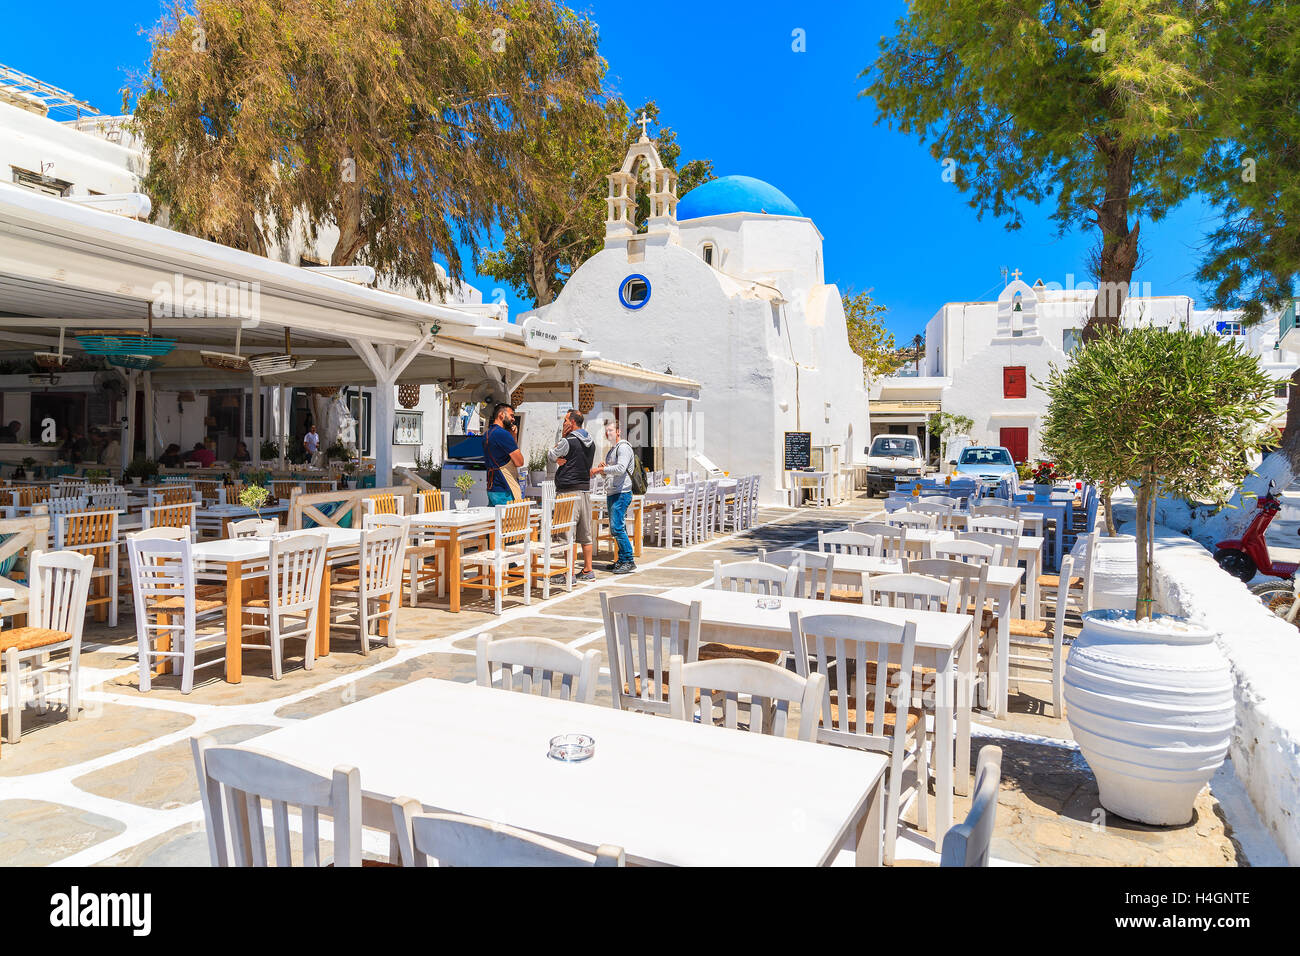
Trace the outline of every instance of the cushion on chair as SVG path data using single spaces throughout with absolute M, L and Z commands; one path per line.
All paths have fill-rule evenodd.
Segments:
M 1054 623 L 1049 621 L 1026 619 L 1012 619 L 1009 623 L 1009 632 L 1011 636 L 1029 637 L 1050 639 L 1054 638 Z
M 830 703 L 833 724 L 838 728 L 844 727 L 843 721 L 847 720 L 847 724 L 856 730 L 859 726 L 870 727 L 875 722 L 875 713 L 871 710 L 857 712 L 856 696 L 847 697 L 847 707 L 842 718 L 837 694 L 832 693 Z M 886 708 L 884 716 L 884 724 L 887 732 L 892 730 L 896 724 L 897 714 L 895 708 L 891 705 Z M 911 731 L 919 721 L 920 716 L 917 711 L 909 709 L 906 716 L 906 728 Z
M 700 646 L 698 656 L 698 660 L 738 659 L 758 661 L 773 664 L 778 663 L 782 652 L 776 650 L 758 649 L 741 646 L 718 643 L 707 643 Z
M 149 610 L 154 613 L 161 612 L 179 611 L 183 612 L 185 607 L 185 600 L 183 596 L 177 596 L 150 603 Z M 196 594 L 194 603 L 196 614 L 219 609 L 225 607 L 225 599 L 201 598 Z
M 1039 587 L 1045 587 L 1058 588 L 1060 584 L 1060 579 L 1058 575 L 1044 574 L 1038 576 L 1036 580 Z M 1072 589 L 1082 589 L 1084 582 L 1082 577 L 1071 576 L 1069 580 L 1068 587 Z
M 21 651 L 52 645 L 71 640 L 71 633 L 43 628 L 24 626 L 0 632 L 0 651 L 4 651 L 14 648 Z

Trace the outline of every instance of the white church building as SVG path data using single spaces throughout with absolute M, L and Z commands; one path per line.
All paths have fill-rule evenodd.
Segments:
M 995 301 L 945 303 L 926 325 L 926 353 L 916 374 L 886 378 L 873 386 L 873 408 L 899 412 L 904 398 L 925 409 L 965 416 L 975 422 L 970 436 L 974 444 L 1005 446 L 1018 462 L 1040 460 L 1040 427 L 1047 408 L 1047 395 L 1036 383 L 1046 381 L 1051 364 L 1065 364 L 1068 356 L 1078 345 L 1097 292 L 1091 288 L 1053 289 L 1039 278 L 1032 285 L 1022 280 L 1018 269 Z M 1277 382 L 1273 410 L 1279 418 L 1285 415 L 1288 381 L 1300 362 L 1300 354 L 1281 347 L 1277 314 L 1246 328 L 1239 312 L 1196 309 L 1194 299 L 1185 295 L 1128 297 L 1121 316 L 1126 327 L 1142 324 L 1186 327 L 1238 338 Z M 884 414 L 872 419 L 879 431 L 889 431 Z M 895 429 L 920 434 L 920 424 Z
M 747 176 L 728 176 L 702 184 L 678 200 L 674 173 L 663 165 L 653 143 L 643 134 L 629 151 L 621 169 L 610 175 L 605 248 L 576 269 L 554 302 L 520 318 L 541 317 L 602 353 L 631 357 L 645 369 L 699 382 L 699 401 L 668 401 L 656 408 L 592 408 L 592 412 L 626 416 L 624 430 L 648 468 L 700 470 L 698 454 L 733 474 L 761 474 L 760 497 L 765 502 L 784 501 L 784 433 L 809 432 L 814 458 L 829 468 L 862 458 L 869 432 L 867 397 L 861 360 L 849 348 L 840 291 L 825 281 L 821 235 L 814 223 L 778 188 Z M 533 414 L 525 419 L 524 450 L 552 441 L 557 414 Z M 638 233 L 634 225 L 637 182 L 648 184 L 651 209 L 646 231 Z

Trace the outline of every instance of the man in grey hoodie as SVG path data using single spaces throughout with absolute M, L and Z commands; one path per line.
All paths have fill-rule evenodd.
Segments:
M 626 530 L 625 515 L 632 501 L 632 488 L 631 471 L 636 457 L 630 443 L 621 439 L 619 423 L 612 419 L 606 422 L 605 435 L 609 447 L 603 463 L 595 465 L 591 471 L 592 476 L 601 472 L 605 477 L 611 534 L 617 546 L 617 560 L 609 569 L 613 574 L 628 574 L 636 570 L 633 547 Z
M 575 542 L 583 549 L 584 567 L 576 577 L 580 581 L 595 581 L 593 566 L 592 509 L 590 494 L 590 480 L 595 451 L 594 441 L 583 427 L 584 415 L 575 409 L 569 409 L 563 422 L 561 439 L 547 454 L 548 461 L 557 467 L 555 481 L 557 493 L 577 493 L 579 497 L 576 510 Z

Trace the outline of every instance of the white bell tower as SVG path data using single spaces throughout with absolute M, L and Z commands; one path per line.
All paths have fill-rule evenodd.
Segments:
M 643 113 L 637 121 L 642 126 L 642 132 L 636 143 L 631 146 L 619 171 L 609 174 L 609 192 L 607 197 L 606 248 L 624 247 L 632 240 L 643 238 L 646 245 L 664 245 L 677 242 L 677 175 L 665 166 L 646 131 L 650 119 Z M 645 168 L 642 174 L 647 179 L 650 210 L 646 233 L 636 234 L 635 215 L 637 196 L 637 173 L 639 163 Z

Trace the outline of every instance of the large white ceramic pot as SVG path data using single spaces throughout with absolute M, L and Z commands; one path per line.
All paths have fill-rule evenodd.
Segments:
M 1136 606 L 1137 588 L 1137 563 L 1136 540 L 1133 535 L 1108 536 L 1104 532 L 1097 538 L 1097 554 L 1092 566 L 1092 599 L 1089 609 L 1130 609 Z M 1080 535 L 1072 551 L 1075 569 L 1087 567 L 1089 536 Z
M 1072 733 L 1098 782 L 1101 804 L 1111 812 L 1128 819 L 1153 825 L 1182 825 L 1191 819 L 1195 798 L 1225 758 L 1235 720 L 1233 685 L 1228 664 L 1208 629 L 1166 614 L 1138 623 L 1133 611 L 1095 610 L 1083 614 L 1083 632 L 1071 646 L 1064 673 L 1064 698 Z

